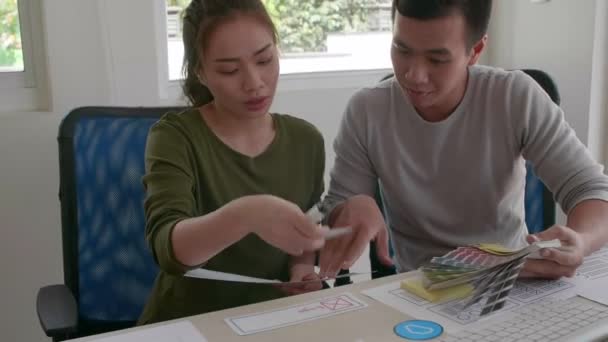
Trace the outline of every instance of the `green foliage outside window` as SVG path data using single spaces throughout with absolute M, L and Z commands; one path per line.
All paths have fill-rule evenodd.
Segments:
M 263 0 L 277 27 L 281 43 L 282 52 L 321 52 L 326 50 L 325 42 L 328 33 L 337 32 L 363 32 L 367 30 L 367 10 L 366 5 L 370 4 L 370 0 Z
M 2 0 L 0 3 L 0 67 L 9 67 L 13 69 L 19 69 L 23 70 L 23 59 L 21 41 L 21 36 L 17 4 L 17 0 Z
M 170 7 L 175 7 L 186 8 L 188 4 L 189 4 L 191 0 L 167 0 L 167 6 Z
M 326 38 L 329 32 L 363 32 L 368 29 L 367 20 L 369 5 L 376 3 L 376 0 L 262 0 L 269 12 L 277 28 L 282 52 L 286 53 L 313 52 L 321 52 L 326 50 Z M 185 8 L 192 0 L 167 0 L 167 6 Z

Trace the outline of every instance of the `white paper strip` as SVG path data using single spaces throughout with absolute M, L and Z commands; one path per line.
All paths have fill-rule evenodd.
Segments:
M 303 284 L 334 279 L 342 278 L 367 274 L 371 274 L 371 272 L 354 272 L 333 277 L 327 277 L 322 279 L 288 282 L 282 282 L 279 280 L 273 280 L 246 276 L 230 273 L 216 271 L 199 268 L 199 269 L 192 270 L 185 273 L 184 276 L 188 277 L 223 281 L 247 283 L 268 284 L 298 285 Z
M 260 278 L 246 276 L 223 272 L 215 271 L 200 268 L 198 269 L 192 270 L 185 273 L 184 276 L 196 278 L 215 280 L 234 282 L 254 283 L 269 284 L 276 284 L 282 282 L 278 280 L 272 280 Z

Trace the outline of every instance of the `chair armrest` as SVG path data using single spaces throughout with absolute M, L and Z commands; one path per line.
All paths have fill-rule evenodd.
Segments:
M 47 336 L 51 337 L 64 336 L 76 331 L 78 318 L 76 301 L 70 290 L 64 285 L 51 285 L 40 288 L 37 295 L 36 309 L 42 328 Z

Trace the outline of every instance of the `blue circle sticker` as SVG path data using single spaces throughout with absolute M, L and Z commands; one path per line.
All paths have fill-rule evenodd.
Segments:
M 394 327 L 394 332 L 399 336 L 406 339 L 415 340 L 426 340 L 434 338 L 440 336 L 443 332 L 443 327 L 435 322 L 422 320 L 408 320 L 410 321 L 405 321 L 398 324 Z

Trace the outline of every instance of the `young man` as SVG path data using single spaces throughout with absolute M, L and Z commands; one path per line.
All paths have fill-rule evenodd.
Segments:
M 543 260 L 529 260 L 521 275 L 554 278 L 573 275 L 585 256 L 604 245 L 608 240 L 608 179 L 564 119 L 563 112 L 531 78 L 519 71 L 508 71 L 475 65 L 486 44 L 486 33 L 491 10 L 491 0 L 393 0 L 394 26 L 391 54 L 395 77 L 356 93 L 349 102 L 334 146 L 336 157 L 326 204 L 331 212 L 329 220 L 332 226 L 354 226 L 355 235 L 328 242 L 320 255 L 321 276 L 334 274 L 341 268 L 349 268 L 372 239 L 378 239 L 378 255 L 382 263 L 389 264 L 387 233 L 381 213 L 371 197 L 379 183 L 382 194 L 398 272 L 408 271 L 458 246 L 482 242 L 497 242 L 512 247 L 519 247 L 536 239 L 561 239 L 563 248 L 543 251 Z M 524 218 L 525 159 L 532 163 L 535 171 L 549 188 L 568 217 L 566 226 L 556 225 L 535 236 L 528 236 Z

